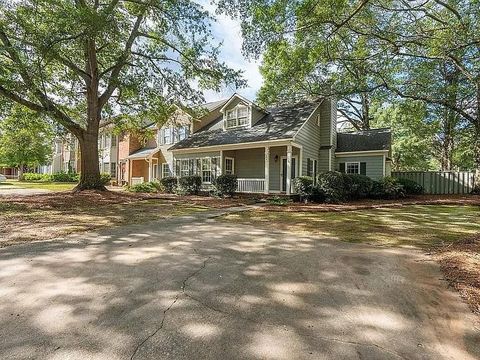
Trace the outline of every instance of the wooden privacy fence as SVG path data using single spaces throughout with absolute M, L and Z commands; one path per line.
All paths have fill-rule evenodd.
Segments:
M 426 194 L 467 194 L 471 192 L 473 187 L 475 173 L 466 171 L 432 171 L 420 172 L 413 171 L 409 172 L 392 172 L 392 176 L 398 178 L 404 178 L 412 180 L 421 185 L 422 185 Z

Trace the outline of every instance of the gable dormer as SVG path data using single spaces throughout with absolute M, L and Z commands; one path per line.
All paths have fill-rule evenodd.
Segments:
M 255 104 L 254 103 L 238 94 L 234 94 L 225 104 L 220 110 L 223 115 L 223 129 L 226 130 L 238 128 L 250 128 L 261 118 L 267 113 Z

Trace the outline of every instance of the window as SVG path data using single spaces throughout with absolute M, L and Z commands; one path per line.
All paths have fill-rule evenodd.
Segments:
M 234 159 L 232 158 L 226 157 L 225 160 L 225 174 L 234 174 Z
M 163 144 L 171 144 L 172 142 L 172 129 L 170 128 L 166 128 L 164 129 L 163 130 Z
M 180 176 L 189 176 L 190 174 L 190 160 L 188 159 L 182 159 L 180 163 Z
M 201 166 L 202 174 L 201 173 L 202 178 L 202 182 L 210 183 L 212 180 L 212 173 L 211 164 L 212 166 L 211 158 L 203 158 L 201 162 Z
M 249 121 L 249 109 L 247 106 L 243 105 L 238 105 L 237 107 L 233 109 L 226 112 L 226 128 L 230 128 L 248 125 Z
M 347 162 L 345 166 L 346 172 L 348 174 L 360 174 L 360 163 L 358 162 Z
M 112 162 L 111 164 L 110 162 L 110 174 L 112 178 L 116 178 L 116 163 Z
M 162 175 L 161 173 L 162 178 L 168 177 L 172 175 L 171 174 L 170 168 L 168 163 L 162 163 Z
M 111 135 L 111 147 L 116 147 L 117 145 L 117 137 L 115 135 Z
M 158 164 L 153 164 L 152 173 L 153 171 L 152 176 L 153 179 L 158 179 L 158 166 L 159 168 Z
M 317 174 L 317 160 L 313 159 L 307 158 L 307 176 L 313 177 L 315 182 L 315 178 Z
M 317 115 L 316 119 L 317 125 L 318 126 L 320 126 L 320 115 Z
M 177 129 L 177 135 L 178 141 L 180 141 L 188 137 L 188 133 L 189 127 L 187 126 L 182 126 Z

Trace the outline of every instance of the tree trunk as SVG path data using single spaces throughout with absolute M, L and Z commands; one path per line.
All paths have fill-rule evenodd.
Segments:
M 474 125 L 474 153 L 475 175 L 474 185 L 472 193 L 476 194 L 480 194 L 480 115 L 477 115 L 476 123 Z
M 98 146 L 98 129 L 96 133 L 86 132 L 79 138 L 80 152 L 80 180 L 78 184 L 74 189 L 74 192 L 91 189 L 105 191 L 106 189 L 100 178 Z
M 22 180 L 24 171 L 24 165 L 19 165 L 17 171 L 17 176 L 18 180 Z

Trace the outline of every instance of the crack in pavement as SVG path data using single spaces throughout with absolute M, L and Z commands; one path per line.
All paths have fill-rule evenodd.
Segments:
M 182 294 L 185 294 L 185 288 L 188 281 L 202 271 L 206 266 L 206 264 L 211 257 L 208 257 L 203 263 L 201 267 L 186 277 L 182 282 L 181 291 L 177 294 L 172 302 L 163 312 L 163 316 L 161 321 L 158 327 L 150 334 L 136 346 L 131 356 L 130 355 L 130 360 L 133 360 L 136 355 L 142 346 L 149 340 L 153 337 L 163 328 L 167 314 L 167 313 L 177 302 Z

